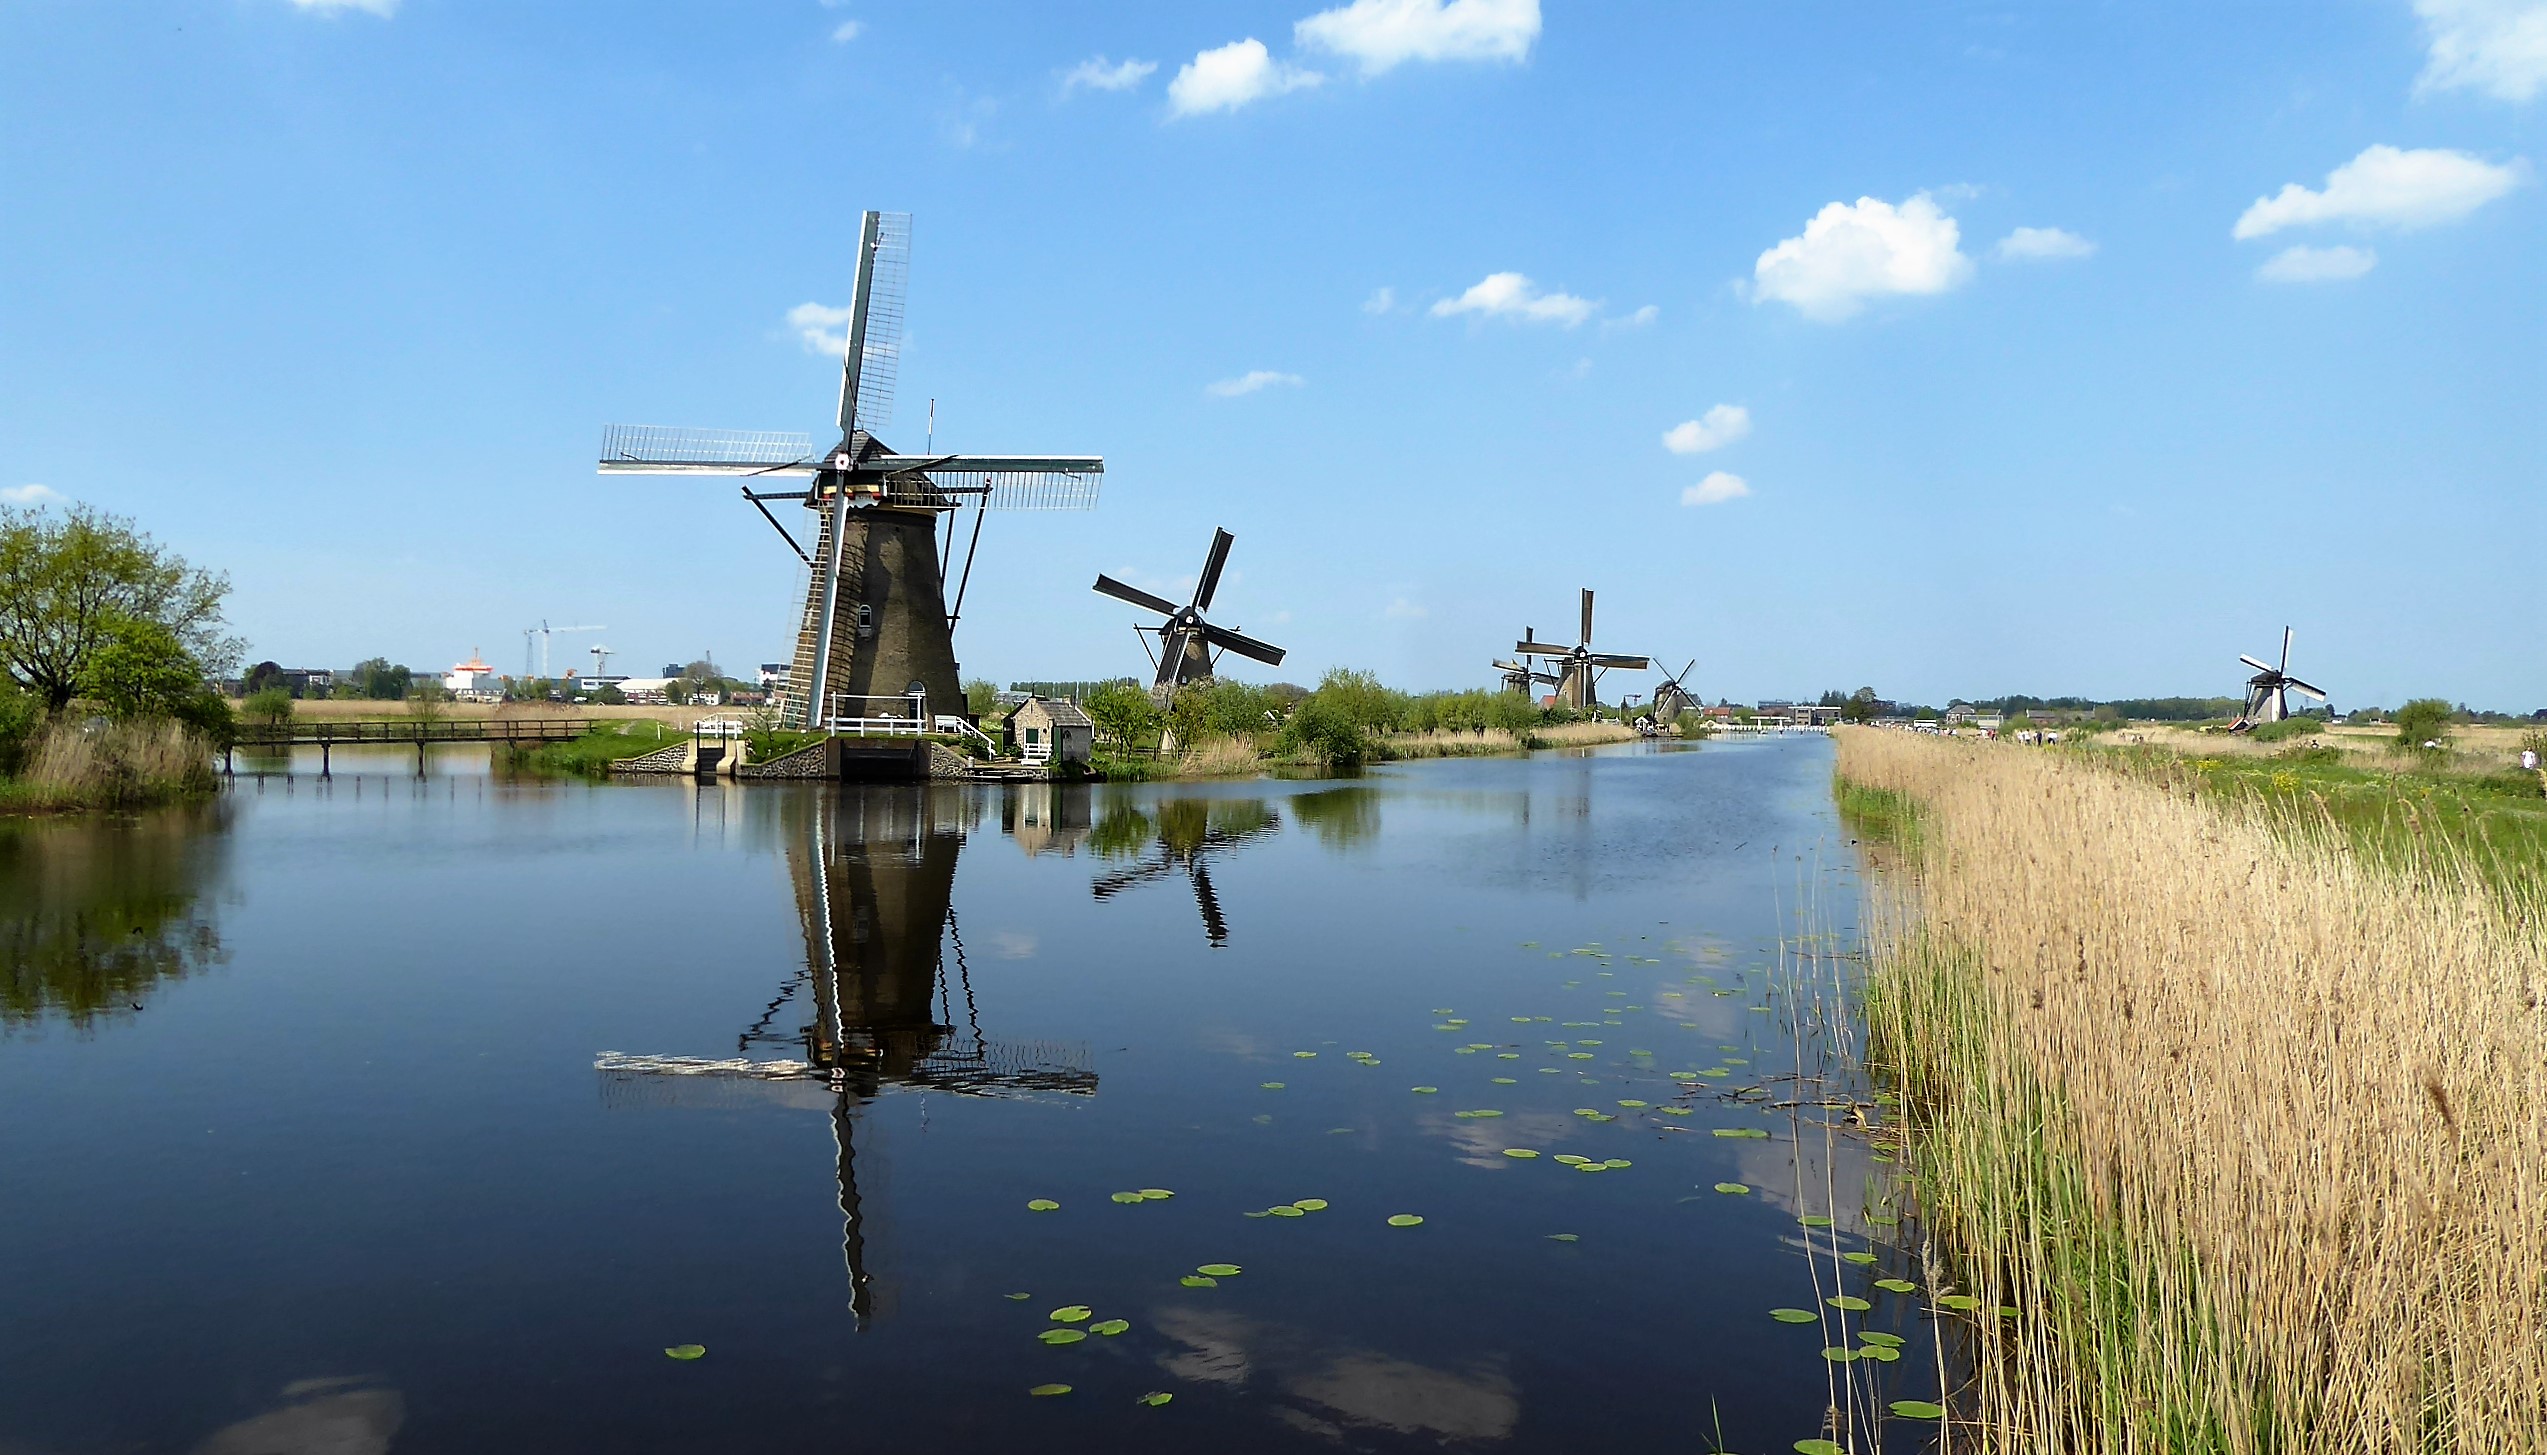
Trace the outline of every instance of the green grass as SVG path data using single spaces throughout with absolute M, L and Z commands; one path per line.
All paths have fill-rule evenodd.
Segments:
M 508 764 L 519 772 L 604 777 L 613 762 L 642 755 L 685 741 L 689 735 L 685 730 L 650 719 L 614 719 L 598 722 L 581 737 L 531 748 L 509 750 Z
M 1844 822 L 1863 839 L 1895 847 L 1913 855 L 1920 847 L 1920 817 L 1917 802 L 1906 794 L 1864 786 L 1835 776 L 1834 787 L 1837 806 Z
M 2547 794 L 2536 775 L 2507 770 L 2481 774 L 2452 771 L 2400 756 L 2391 767 L 2370 766 L 2330 748 L 2303 746 L 2275 756 L 2195 759 L 2156 749 L 2120 749 L 2116 754 L 2130 771 L 2191 787 L 2207 797 L 2251 803 L 2278 829 L 2296 834 L 2331 826 L 2363 857 L 2391 868 L 2412 872 L 2449 850 L 2461 850 L 2498 890 L 2531 895 L 2547 880 Z

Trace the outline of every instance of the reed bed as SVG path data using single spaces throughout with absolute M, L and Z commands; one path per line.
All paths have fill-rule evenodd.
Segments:
M 1253 741 L 1234 737 L 1205 738 L 1186 749 L 1178 756 L 1178 777 L 1216 777 L 1253 776 L 1262 770 L 1266 759 Z
M 2248 809 L 2039 751 L 1860 730 L 1840 734 L 1839 767 L 1847 791 L 1914 806 L 1916 852 L 1872 905 L 1869 1056 L 1902 1096 L 1907 1160 L 1935 1246 L 1932 1284 L 1980 1300 L 1969 1318 L 1970 1385 L 1959 1394 L 1952 1443 L 1977 1451 L 2490 1452 L 2547 1450 L 2547 949 L 2538 893 L 2506 897 L 2446 843 L 2403 868 L 2354 855 L 2333 824 L 2297 833 Z
M 209 792 L 215 787 L 210 748 L 200 735 L 180 724 L 163 720 L 139 720 L 121 723 L 75 721 L 65 718 L 47 725 L 29 757 L 24 775 L 7 785 L 0 806 L 29 810 L 138 807 Z
M 1633 728 L 1614 722 L 1579 722 L 1546 725 L 1530 730 L 1526 746 L 1537 748 L 1588 746 L 1634 740 L 1639 736 Z

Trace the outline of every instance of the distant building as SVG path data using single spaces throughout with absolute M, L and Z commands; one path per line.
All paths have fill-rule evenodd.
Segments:
M 790 675 L 790 665 L 786 663 L 764 663 L 759 666 L 757 677 L 757 684 L 765 690 L 782 687 L 786 684 Z
M 1075 703 L 1036 696 L 1020 704 L 1006 720 L 1011 749 L 1026 763 L 1062 762 L 1068 764 L 1086 764 L 1093 753 L 1094 724 Z
M 471 659 L 456 665 L 443 677 L 443 685 L 455 698 L 465 701 L 500 701 L 503 695 L 503 686 L 494 669 L 480 659 L 474 647 Z
M 648 705 L 664 705 L 668 703 L 667 688 L 677 679 L 676 675 L 650 678 L 619 678 L 616 683 L 623 697 L 631 704 Z

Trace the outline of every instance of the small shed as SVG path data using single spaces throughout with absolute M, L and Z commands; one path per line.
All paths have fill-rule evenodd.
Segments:
M 1093 753 L 1094 724 L 1075 703 L 1032 695 L 1012 711 L 1007 720 L 1009 746 L 1025 763 L 1038 764 L 1059 761 L 1066 764 L 1088 764 Z

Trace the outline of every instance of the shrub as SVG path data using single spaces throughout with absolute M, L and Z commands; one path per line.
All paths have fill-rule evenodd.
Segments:
M 2419 751 L 2427 741 L 2446 747 L 2450 739 L 2450 725 L 2453 715 L 2452 706 L 2446 701 L 2437 697 L 2410 700 L 2396 711 L 2395 720 L 2397 730 L 2396 745 L 2400 751 Z
M 287 688 L 278 685 L 260 688 L 247 696 L 241 706 L 241 714 L 251 721 L 262 725 L 278 727 L 288 722 L 293 714 L 293 698 Z
M 41 697 L 22 688 L 8 675 L 0 672 L 0 777 L 14 776 L 20 772 L 44 719 L 44 703 Z

